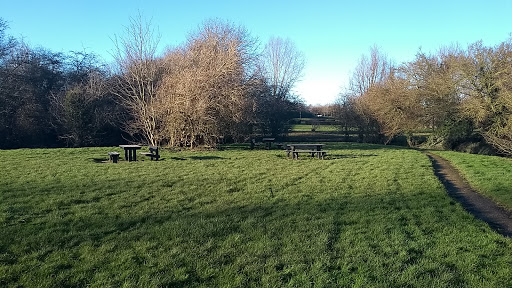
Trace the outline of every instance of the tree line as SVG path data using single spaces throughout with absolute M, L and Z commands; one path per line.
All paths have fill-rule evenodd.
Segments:
M 375 46 L 371 48 L 369 55 L 362 56 L 351 78 L 349 89 L 341 95 L 335 106 L 337 117 L 345 131 L 355 128 L 361 141 L 388 143 L 400 135 L 405 136 L 410 146 L 417 144 L 413 133 L 420 131 L 432 132 L 424 145 L 431 147 L 441 147 L 447 149 L 466 148 L 470 150 L 477 150 L 487 146 L 499 154 L 512 156 L 512 38 L 493 47 L 487 47 L 481 42 L 474 43 L 465 48 L 455 46 L 443 48 L 434 53 L 426 53 L 420 50 L 413 61 L 395 65 Z
M 83 52 L 55 53 L 43 48 L 33 48 L 7 34 L 7 23 L 0 18 L 0 133 L 2 137 L 0 148 L 116 145 L 128 141 L 157 145 L 192 148 L 201 145 L 214 146 L 223 141 L 244 141 L 255 135 L 277 135 L 285 130 L 287 121 L 302 104 L 292 93 L 292 88 L 301 75 L 304 65 L 304 57 L 290 40 L 276 37 L 272 38 L 260 50 L 258 40 L 243 27 L 219 20 L 207 20 L 186 38 L 185 43 L 158 53 L 159 38 L 151 24 L 140 16 L 132 19 L 122 35 L 114 38 L 113 64 L 108 65 L 101 62 L 95 54 Z

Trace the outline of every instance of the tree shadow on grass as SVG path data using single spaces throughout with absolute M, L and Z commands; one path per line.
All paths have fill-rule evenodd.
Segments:
M 194 160 L 218 160 L 227 159 L 227 158 L 216 156 L 190 156 L 189 159 Z
M 372 157 L 376 157 L 380 155 L 374 154 L 333 154 L 326 156 L 327 161 L 328 160 L 335 160 L 346 159 L 359 158 Z
M 329 271 L 340 270 L 345 263 L 343 257 L 351 247 L 344 239 L 349 236 L 356 244 L 359 239 L 371 239 L 359 246 L 374 253 L 356 255 L 362 258 L 361 263 L 369 262 L 367 268 L 380 268 L 367 257 L 387 251 L 406 253 L 414 264 L 431 257 L 423 254 L 428 248 L 416 248 L 417 241 L 443 239 L 448 231 L 450 235 L 464 234 L 469 229 L 479 231 L 471 218 L 463 217 L 462 210 L 455 211 L 447 199 L 435 197 L 423 191 L 413 195 L 358 195 L 336 196 L 323 199 L 306 194 L 292 200 L 280 195 L 280 191 L 275 191 L 268 196 L 251 203 L 204 207 L 192 202 L 162 209 L 152 209 L 150 200 L 146 200 L 102 213 L 101 201 L 92 211 L 88 205 L 72 205 L 65 209 L 83 212 L 82 217 L 68 218 L 51 217 L 41 221 L 32 221 L 12 228 L 3 241 L 5 250 L 17 261 L 23 262 L 26 256 L 9 250 L 16 242 L 18 238 L 26 236 L 26 245 L 30 247 L 42 247 L 59 255 L 55 263 L 68 265 L 68 260 L 81 254 L 80 247 L 112 247 L 95 254 L 85 260 L 84 268 L 67 271 L 58 265 L 46 268 L 45 274 L 72 273 L 68 276 L 75 276 L 81 273 L 92 279 L 90 283 L 94 287 L 95 275 L 101 272 L 121 284 L 128 279 L 100 260 L 105 256 L 114 263 L 130 256 L 127 266 L 132 271 L 129 276 L 142 281 L 162 272 L 171 273 L 184 271 L 188 277 L 161 279 L 160 286 L 184 287 L 195 286 L 219 286 L 223 277 L 233 269 L 243 269 L 243 258 L 257 259 L 265 255 L 276 262 L 275 271 L 267 271 L 268 275 L 254 274 L 233 276 L 229 281 L 235 281 L 238 276 L 251 283 L 260 283 L 264 276 L 276 277 L 277 286 L 286 286 L 291 279 L 284 268 L 298 267 L 297 275 L 308 273 L 308 263 L 314 263 L 321 253 L 327 257 L 327 268 L 321 276 L 328 276 Z M 435 276 L 444 275 L 452 263 L 439 263 L 439 267 L 430 272 Z M 26 272 L 31 278 L 40 275 L 41 269 L 27 270 L 13 273 L 14 278 Z M 166 269 L 144 265 L 152 262 L 155 257 L 164 262 Z M 267 261 L 263 259 L 252 264 L 259 271 L 265 271 Z M 480 251 L 481 245 L 464 243 L 464 250 Z M 402 240 L 401 245 L 384 241 L 389 235 Z M 66 283 L 51 283 L 79 286 L 74 277 L 67 277 Z M 205 265 L 214 267 L 208 276 L 199 269 Z M 52 252 L 48 252 L 45 257 L 34 261 L 44 265 Z M 249 250 L 263 244 L 266 250 Z M 476 273 L 482 273 L 488 268 L 484 265 Z M 162 252 L 173 250 L 175 254 Z M 221 247 L 233 243 L 226 249 Z M 395 268 L 392 273 L 401 272 Z M 125 213 L 134 210 L 138 213 Z
M 410 149 L 412 148 L 401 146 L 386 145 L 378 144 L 360 143 L 346 142 L 341 142 L 339 143 L 329 143 L 326 145 L 326 149 L 353 150 L 401 150 Z
M 168 159 L 176 161 L 193 160 L 216 160 L 229 159 L 227 158 L 216 156 L 191 156 L 186 158 L 182 157 L 173 157 L 161 158 L 157 161 L 154 162 L 164 161 Z M 109 163 L 113 163 L 107 158 L 90 158 L 93 162 L 101 164 Z M 139 159 L 135 162 L 141 162 L 150 161 L 152 160 L 146 159 Z M 124 161 L 126 160 L 120 159 L 117 161 Z
M 372 157 L 376 157 L 380 155 L 374 154 L 327 154 L 323 160 L 339 160 L 344 159 L 359 158 Z M 317 159 L 317 157 L 315 156 L 305 155 L 299 158 L 300 159 Z M 284 154 L 282 155 L 276 155 L 277 158 L 283 159 L 287 159 L 292 160 L 292 159 Z
M 103 163 L 108 163 L 110 162 L 108 158 L 92 158 L 92 162 L 93 161 L 96 163 L 105 164 Z
M 170 160 L 174 160 L 181 161 L 186 160 L 186 158 L 178 157 L 169 157 Z

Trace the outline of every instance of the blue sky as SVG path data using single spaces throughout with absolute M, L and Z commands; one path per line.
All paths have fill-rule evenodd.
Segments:
M 108 61 L 113 47 L 111 38 L 122 33 L 129 20 L 140 12 L 147 18 L 151 18 L 153 24 L 160 31 L 162 48 L 182 44 L 188 33 L 194 30 L 205 20 L 211 18 L 220 18 L 246 27 L 252 35 L 259 39 L 262 46 L 272 36 L 290 38 L 306 56 L 306 66 L 303 77 L 294 90 L 309 104 L 330 104 L 348 83 L 349 78 L 359 58 L 375 44 L 396 63 L 413 60 L 420 47 L 425 52 L 434 52 L 441 47 L 457 43 L 464 47 L 481 39 L 485 45 L 493 46 L 507 39 L 512 31 L 512 0 L 464 1 L 354 1 L 266 1 L 182 1 L 125 0 L 121 1 L 96 0 L 82 1 L 21 1 L 1 0 L 0 17 L 9 22 L 8 33 L 16 37 L 22 37 L 33 46 L 42 46 L 56 52 L 84 50 L 98 54 Z

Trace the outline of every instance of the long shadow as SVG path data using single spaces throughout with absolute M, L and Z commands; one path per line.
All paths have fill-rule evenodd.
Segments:
M 323 160 L 337 160 L 348 159 L 359 158 L 372 157 L 376 157 L 380 155 L 374 154 L 327 154 Z M 286 156 L 286 154 L 282 154 L 276 155 L 277 158 L 284 159 L 290 159 L 292 158 Z M 308 155 L 307 155 L 300 158 L 298 159 L 316 159 L 316 157 Z
M 190 156 L 189 159 L 194 160 L 218 160 L 227 159 L 227 158 L 216 156 Z
M 96 163 L 108 163 L 109 161 L 109 159 L 107 158 L 92 158 L 92 162 L 93 161 Z
M 186 160 L 186 158 L 180 157 L 169 157 L 170 160 L 174 160 L 181 161 Z
M 377 227 L 387 234 L 409 239 L 402 243 L 416 249 L 417 243 L 412 236 L 413 232 L 431 241 L 444 238 L 445 233 L 454 235 L 465 232 L 475 222 L 463 217 L 454 217 L 448 201 L 439 201 L 423 191 L 413 195 L 389 195 L 384 198 L 378 195 L 338 196 L 323 199 L 315 197 L 301 197 L 294 199 L 281 198 L 280 191 L 271 191 L 270 196 L 245 205 L 234 204 L 219 209 L 214 205 L 206 207 L 191 200 L 161 209 L 152 209 L 150 202 L 136 203 L 138 214 L 126 213 L 136 207 L 130 207 L 104 212 L 101 205 L 94 209 L 87 205 L 73 205 L 74 212 L 83 216 L 78 220 L 54 217 L 42 221 L 38 219 L 8 228 L 13 231 L 5 231 L 2 250 L 13 258 L 12 264 L 23 260 L 26 256 L 11 249 L 20 238 L 26 237 L 32 239 L 28 244 L 48 250 L 47 255 L 56 252 L 73 258 L 81 246 L 111 244 L 119 251 L 131 250 L 138 245 L 138 241 L 149 242 L 164 250 L 172 246 L 182 254 L 176 254 L 177 260 L 189 277 L 181 280 L 169 279 L 161 285 L 170 287 L 207 286 L 217 286 L 216 277 L 231 266 L 236 267 L 237 257 L 258 256 L 261 251 L 247 252 L 244 247 L 223 251 L 220 246 L 241 236 L 243 243 L 258 243 L 262 236 L 270 240 L 268 250 L 277 254 L 276 260 L 294 253 L 290 248 L 284 249 L 285 244 L 301 249 L 301 243 L 293 241 L 299 233 L 305 234 L 302 241 L 310 241 L 313 247 L 321 239 L 318 235 L 328 235 L 323 244 L 325 253 L 330 257 L 328 271 L 337 271 L 343 269 L 336 262 L 343 263 L 344 252 L 351 247 L 339 242 L 345 237 L 353 237 L 354 230 L 363 239 L 375 239 L 375 232 L 372 228 Z M 303 256 L 294 258 L 291 263 L 276 263 L 276 270 L 282 271 L 284 266 L 310 267 L 302 263 L 318 258 L 316 252 L 306 250 L 298 252 Z M 89 268 L 83 268 L 79 272 L 91 278 L 98 273 L 114 276 L 119 272 L 91 262 Z M 196 265 L 207 254 L 219 270 L 208 276 L 196 269 L 202 265 Z M 374 253 L 391 249 L 408 251 L 384 241 L 371 240 L 367 243 Z M 133 271 L 135 279 L 159 272 L 144 265 L 145 256 L 136 259 L 141 267 Z M 430 259 L 422 253 L 428 252 L 429 247 L 425 246 L 411 255 L 411 263 L 420 263 L 422 259 Z M 208 251 L 186 250 L 190 247 L 204 247 L 212 238 L 214 245 Z M 464 248 L 477 251 L 482 247 L 470 241 Z M 25 275 L 36 277 L 40 270 L 33 271 L 19 271 Z M 450 267 L 440 263 L 440 268 L 432 273 L 443 273 Z M 443 226 L 433 231 L 428 222 L 432 221 Z M 58 274 L 62 268 L 55 267 L 53 271 L 49 270 L 44 272 Z M 29 261 L 45 261 L 46 255 L 35 260 L 29 257 Z M 277 286 L 285 286 L 290 283 L 288 278 Z M 329 224 L 322 228 L 318 226 L 320 220 Z M 115 251 L 107 256 L 114 255 L 112 261 L 117 261 Z M 248 280 L 258 283 L 261 279 L 252 278 Z M 361 210 L 368 212 L 360 219 Z M 78 286 L 72 281 L 69 286 Z M 368 221 L 373 223 L 368 228 Z M 309 271 L 298 271 L 305 274 Z M 484 273 L 479 270 L 473 273 Z
M 343 142 L 341 143 L 330 143 L 326 144 L 326 149 L 353 150 L 399 150 L 410 149 L 412 148 L 402 146 L 386 145 L 379 144 L 359 143 L 347 142 Z
M 193 160 L 216 160 L 229 159 L 227 158 L 216 156 L 191 156 L 186 158 L 182 157 L 173 157 L 161 158 L 157 161 L 164 161 L 168 159 L 171 160 L 179 161 L 183 161 L 188 159 Z M 96 163 L 110 163 L 109 159 L 103 158 L 93 158 L 92 160 Z M 120 159 L 119 161 L 125 161 L 121 159 Z M 144 160 L 147 161 L 149 160 Z
M 344 159 L 359 158 L 372 157 L 376 157 L 380 155 L 374 154 L 330 154 L 332 155 L 328 155 L 326 159 L 334 160 L 339 159 Z

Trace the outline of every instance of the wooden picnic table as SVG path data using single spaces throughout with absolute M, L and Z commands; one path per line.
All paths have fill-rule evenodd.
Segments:
M 287 147 L 287 153 L 288 159 L 291 155 L 293 159 L 298 159 L 298 156 L 299 152 L 305 153 L 309 153 L 313 156 L 316 154 L 318 158 L 322 158 L 323 160 L 323 157 L 327 151 L 322 151 L 322 149 L 325 144 L 315 143 L 308 144 L 304 143 L 298 143 L 294 144 L 288 144 Z M 296 149 L 308 149 L 307 151 L 299 150 Z
M 130 161 L 128 162 L 135 161 L 136 161 L 136 150 L 143 148 L 139 145 L 119 145 L 119 147 L 123 148 L 125 152 L 125 160 Z
M 305 149 L 313 149 L 313 148 L 317 151 L 321 151 L 323 147 L 325 144 L 314 143 L 310 144 L 296 143 L 298 144 L 287 144 L 288 148 L 289 146 L 291 151 L 298 149 L 296 148 Z

